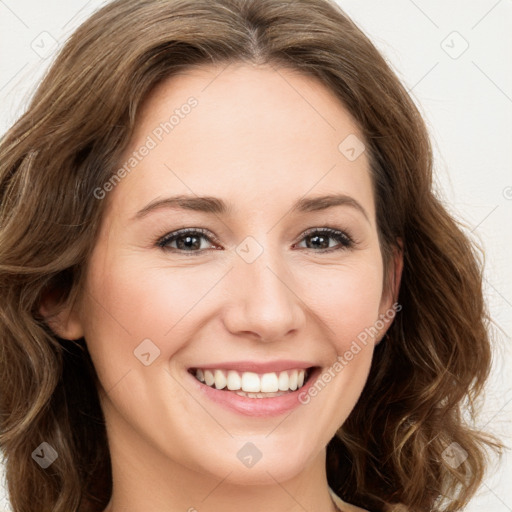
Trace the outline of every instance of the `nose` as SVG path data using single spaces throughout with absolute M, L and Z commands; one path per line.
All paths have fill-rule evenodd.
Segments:
M 277 251 L 266 250 L 254 261 L 250 263 L 246 261 L 241 257 L 236 256 L 234 260 L 234 269 L 228 274 L 225 284 L 226 288 L 226 295 L 229 299 L 229 304 L 225 307 L 224 322 L 225 326 L 234 336 L 249 336 L 258 341 L 265 342 L 279 341 L 299 331 L 304 324 L 306 319 L 304 298 L 300 297 L 300 292 L 294 284 L 293 275 L 283 259 L 277 255 Z

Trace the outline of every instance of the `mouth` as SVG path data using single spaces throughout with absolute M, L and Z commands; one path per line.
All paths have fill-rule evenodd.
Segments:
M 239 396 L 258 399 L 282 396 L 300 389 L 308 382 L 312 372 L 316 367 L 311 367 L 286 370 L 285 371 L 265 373 L 261 374 L 253 372 L 241 372 L 234 370 L 230 370 L 214 368 L 210 369 L 190 368 L 188 371 L 200 382 L 214 389 L 228 392 L 232 392 Z

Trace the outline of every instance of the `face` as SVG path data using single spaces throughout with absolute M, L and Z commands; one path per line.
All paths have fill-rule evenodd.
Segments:
M 372 185 L 366 151 L 358 155 L 364 137 L 346 110 L 324 85 L 290 70 L 232 64 L 225 69 L 210 67 L 196 68 L 159 84 L 142 107 L 132 140 L 121 164 L 132 161 L 118 180 L 102 187 L 108 206 L 89 265 L 83 297 L 72 318 L 74 327 L 84 336 L 101 384 L 100 392 L 112 453 L 127 462 L 150 468 L 163 464 L 221 478 L 231 472 L 231 481 L 249 484 L 288 479 L 312 465 L 324 455 L 325 446 L 351 412 L 366 381 L 375 345 L 384 333 L 378 318 L 392 307 L 392 295 L 383 289 L 384 270 L 378 239 Z M 374 338 L 360 335 L 376 325 L 380 328 Z

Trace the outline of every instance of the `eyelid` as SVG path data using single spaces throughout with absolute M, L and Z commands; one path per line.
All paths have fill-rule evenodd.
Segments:
M 337 251 L 351 249 L 357 246 L 359 242 L 352 236 L 349 230 L 331 227 L 325 224 L 323 227 L 318 227 L 310 228 L 303 232 L 296 243 L 299 243 L 309 236 L 315 233 L 327 234 L 329 238 L 337 239 L 344 238 L 346 243 L 340 245 L 342 247 L 337 246 L 319 250 L 309 249 L 311 248 L 304 248 L 313 252 L 322 253 L 335 252 Z
M 161 237 L 160 236 L 156 242 L 156 245 L 164 249 L 166 248 L 166 244 L 172 240 L 188 233 L 199 233 L 212 242 L 212 245 L 220 245 L 220 242 L 216 236 L 211 232 L 207 229 L 203 228 L 181 228 L 167 233 Z M 190 253 L 200 253 L 205 250 L 199 251 L 190 251 Z
M 327 233 L 341 235 L 345 236 L 348 240 L 353 240 L 353 238 L 350 234 L 349 230 L 331 227 L 327 225 L 323 225 L 325 226 L 319 227 L 309 228 L 300 235 L 299 241 L 313 233 L 317 233 L 318 232 L 323 233 Z

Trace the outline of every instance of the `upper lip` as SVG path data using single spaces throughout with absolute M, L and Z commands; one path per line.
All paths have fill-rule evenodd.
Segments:
M 241 372 L 268 373 L 295 369 L 310 368 L 316 366 L 314 363 L 306 361 L 286 360 L 280 360 L 276 361 L 259 362 L 253 361 L 238 361 L 222 362 L 200 365 L 191 367 L 191 368 L 204 370 L 209 369 L 218 369 L 233 370 Z

